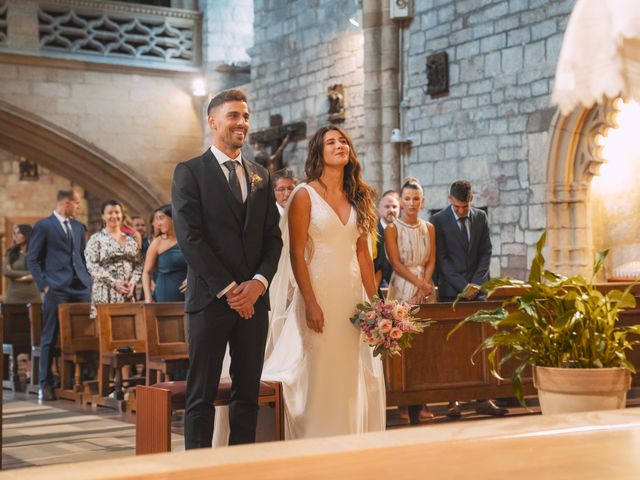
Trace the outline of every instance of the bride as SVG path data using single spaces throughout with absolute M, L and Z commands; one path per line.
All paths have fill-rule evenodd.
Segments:
M 277 379 L 283 383 L 285 410 L 285 438 L 305 438 L 385 430 L 385 397 L 383 371 L 380 359 L 374 359 L 370 348 L 361 341 L 359 332 L 349 320 L 357 304 L 376 293 L 373 265 L 369 248 L 369 235 L 377 229 L 373 190 L 362 180 L 361 168 L 349 137 L 342 129 L 332 126 L 319 128 L 310 141 L 305 170 L 307 178 L 292 194 L 281 222 L 284 246 L 277 275 L 271 288 L 272 310 L 270 336 L 262 379 Z
M 283 235 L 283 249 L 277 273 L 270 287 L 271 314 L 270 327 L 262 379 L 282 381 L 285 407 L 285 439 L 307 438 L 385 430 L 385 387 L 381 359 L 373 357 L 372 349 L 361 341 L 359 330 L 348 320 L 355 312 L 356 305 L 376 294 L 373 265 L 369 245 L 369 237 L 377 228 L 373 190 L 362 179 L 361 169 L 348 134 L 336 126 L 326 126 L 319 129 L 310 140 L 305 170 L 307 179 L 292 192 L 280 224 Z M 219 435 L 225 430 L 221 423 L 224 416 L 216 414 L 216 445 L 225 442 Z

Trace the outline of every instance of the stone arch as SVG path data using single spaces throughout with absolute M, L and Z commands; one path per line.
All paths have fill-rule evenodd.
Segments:
M 605 133 L 606 129 L 614 127 L 614 119 L 613 115 L 616 111 L 612 100 L 588 109 L 577 109 L 570 115 L 564 116 L 557 112 L 552 121 L 547 173 L 548 222 L 547 223 L 549 252 L 547 256 L 549 267 L 565 274 L 585 273 L 590 271 L 593 251 L 590 206 L 591 185 L 593 177 L 599 174 L 599 169 L 604 161 L 601 156 L 601 148 L 596 141 L 597 135 Z
M 56 173 L 64 176 L 100 198 L 118 198 L 133 212 L 149 212 L 164 202 L 162 196 L 140 175 L 128 166 L 111 155 L 67 130 L 40 117 L 0 100 L 0 147 L 18 155 L 23 155 L 36 160 L 41 165 Z

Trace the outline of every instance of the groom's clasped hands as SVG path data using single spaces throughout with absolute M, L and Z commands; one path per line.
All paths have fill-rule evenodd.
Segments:
M 258 280 L 253 279 L 241 283 L 233 288 L 225 295 L 229 306 L 234 310 L 244 319 L 250 319 L 254 314 L 254 305 L 257 300 L 265 291 L 264 285 Z

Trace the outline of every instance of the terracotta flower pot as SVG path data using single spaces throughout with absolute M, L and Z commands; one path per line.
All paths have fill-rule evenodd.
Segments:
M 533 375 L 534 385 L 538 390 L 538 395 L 542 414 L 568 413 L 588 411 L 620 409 L 625 408 L 627 392 L 631 385 L 631 376 L 628 370 L 621 368 L 582 369 L 542 367 L 535 366 Z

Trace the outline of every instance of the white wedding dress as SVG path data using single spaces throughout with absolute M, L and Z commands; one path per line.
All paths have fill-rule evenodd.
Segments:
M 335 212 L 313 188 L 303 183 L 294 191 L 290 199 L 303 187 L 307 190 L 311 199 L 311 219 L 309 229 L 309 239 L 305 254 L 315 296 L 323 312 L 325 324 L 321 335 L 307 328 L 303 299 L 299 292 L 290 266 L 287 209 L 281 219 L 284 246 L 277 273 L 270 286 L 271 313 L 269 334 L 262 380 L 279 380 L 283 385 L 285 412 L 285 439 L 318 437 L 384 430 L 386 417 L 385 386 L 381 358 L 374 358 L 370 347 L 361 341 L 359 331 L 349 320 L 355 311 L 355 306 L 365 298 L 356 251 L 356 243 L 359 235 L 356 211 L 352 208 L 347 224 L 343 224 Z M 215 445 L 224 444 L 228 430 L 226 412 L 218 408 L 216 412 Z

